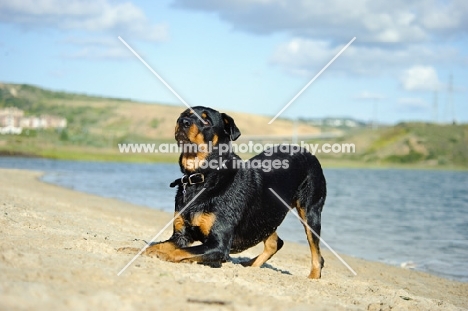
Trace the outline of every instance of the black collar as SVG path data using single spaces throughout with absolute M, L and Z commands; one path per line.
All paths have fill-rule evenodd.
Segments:
M 195 174 L 185 175 L 181 178 L 176 180 L 170 184 L 171 189 L 172 188 L 179 185 L 192 185 L 197 184 L 204 183 L 205 179 L 203 174 L 201 173 L 193 173 Z

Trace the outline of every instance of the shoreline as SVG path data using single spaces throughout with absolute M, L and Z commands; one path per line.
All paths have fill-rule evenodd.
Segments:
M 175 264 L 161 261 L 155 258 L 139 257 L 119 278 L 117 274 L 134 256 L 118 253 L 114 250 L 123 246 L 144 247 L 144 240 L 149 240 L 172 218 L 170 213 L 83 193 L 39 181 L 42 173 L 20 170 L 0 169 L 0 229 L 3 239 L 0 245 L 0 309 L 33 309 L 37 310 L 60 309 L 108 309 L 149 310 L 153 309 L 274 310 L 290 309 L 355 310 L 461 310 L 468 307 L 468 284 L 439 277 L 426 273 L 341 255 L 359 275 L 353 276 L 342 263 L 324 248 L 323 255 L 326 261 L 321 281 L 306 279 L 310 268 L 310 254 L 307 246 L 290 242 L 260 269 L 242 267 L 237 259 L 255 256 L 263 247 L 258 246 L 238 255 L 230 262 L 217 269 L 195 264 Z M 168 238 L 173 230 L 169 227 L 159 239 Z

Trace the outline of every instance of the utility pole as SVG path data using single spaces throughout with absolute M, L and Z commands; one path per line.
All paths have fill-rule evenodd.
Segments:
M 455 116 L 454 106 L 453 95 L 453 75 L 451 72 L 449 76 L 448 93 L 448 107 L 450 116 L 452 120 L 451 120 L 454 125 L 456 123 Z

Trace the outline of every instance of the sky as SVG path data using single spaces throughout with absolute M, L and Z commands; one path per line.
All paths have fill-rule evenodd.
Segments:
M 391 124 L 404 121 L 468 122 L 468 1 L 464 0 L 372 0 L 329 0 L 197 0 L 120 1 L 102 0 L 0 0 L 0 82 L 32 84 L 49 89 L 175 105 L 184 109 L 184 104 L 118 39 L 119 35 L 190 106 L 205 105 L 221 111 L 235 111 L 274 116 L 338 54 L 352 39 L 356 38 L 280 116 L 290 118 L 352 117 L 361 120 Z

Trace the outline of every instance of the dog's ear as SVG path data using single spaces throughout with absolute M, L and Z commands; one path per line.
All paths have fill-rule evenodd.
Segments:
M 224 130 L 233 142 L 234 141 L 241 135 L 241 133 L 237 126 L 235 124 L 233 118 L 232 118 L 228 115 L 224 113 L 221 113 L 224 125 Z

